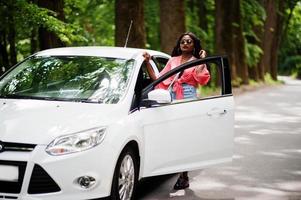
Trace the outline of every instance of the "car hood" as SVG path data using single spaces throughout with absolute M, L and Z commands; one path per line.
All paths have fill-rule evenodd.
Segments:
M 97 127 L 105 126 L 117 120 L 117 117 L 121 118 L 121 113 L 118 104 L 99 104 L 89 103 L 67 102 L 32 100 L 24 100 L 0 99 L 0 141 L 20 143 L 41 144 L 48 144 L 55 138 L 61 135 L 71 134 L 77 132 Z

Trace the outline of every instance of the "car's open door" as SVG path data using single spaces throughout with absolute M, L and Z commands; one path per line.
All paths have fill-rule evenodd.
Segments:
M 172 70 L 165 74 L 145 88 L 142 94 L 139 113 L 143 132 L 144 144 L 143 161 L 142 176 L 150 176 L 192 170 L 199 169 L 226 162 L 232 161 L 233 147 L 234 115 L 234 104 L 231 87 L 230 71 L 228 61 L 226 57 L 217 56 L 192 61 L 184 64 Z M 201 64 L 206 64 L 211 76 L 211 80 L 206 85 L 197 87 L 197 99 L 173 100 L 170 102 L 164 91 L 154 92 L 158 84 L 167 78 L 179 74 L 181 77 L 181 71 L 193 68 Z

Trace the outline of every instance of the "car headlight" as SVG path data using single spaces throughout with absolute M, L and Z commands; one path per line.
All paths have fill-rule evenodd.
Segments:
M 68 135 L 61 136 L 55 139 L 47 146 L 46 151 L 48 154 L 53 155 L 62 155 L 67 154 L 84 151 L 85 150 L 90 149 L 94 147 L 102 142 L 105 135 L 105 131 L 106 129 L 107 128 L 104 127 L 100 128 L 92 129 L 72 134 Z

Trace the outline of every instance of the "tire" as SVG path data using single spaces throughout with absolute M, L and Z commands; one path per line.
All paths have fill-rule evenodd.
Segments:
M 127 148 L 122 151 L 115 168 L 112 185 L 111 192 L 111 200 L 133 200 L 138 180 L 138 162 L 137 157 L 134 151 L 130 148 Z

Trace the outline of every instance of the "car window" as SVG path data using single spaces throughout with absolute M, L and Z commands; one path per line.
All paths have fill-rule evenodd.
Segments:
M 210 76 L 210 78 L 207 84 L 201 85 L 199 84 L 197 88 L 197 94 L 199 99 L 212 97 L 221 96 L 222 94 L 222 80 L 223 80 L 222 76 L 221 67 L 217 66 L 219 65 L 215 63 L 207 63 L 206 66 Z
M 184 64 L 189 67 L 175 67 L 165 74 L 151 85 L 144 90 L 143 99 L 147 98 L 147 95 L 151 90 L 158 89 L 168 90 L 172 99 L 171 104 L 201 100 L 215 98 L 223 96 L 223 91 L 225 88 L 226 83 L 224 83 L 225 79 L 223 76 L 225 72 L 223 71 L 224 67 L 222 66 L 221 57 L 214 59 L 205 59 L 209 61 L 205 62 L 200 60 L 193 61 L 189 64 Z M 178 69 L 182 69 L 179 72 Z M 227 81 L 230 82 L 230 80 Z
M 0 80 L 0 96 L 7 98 L 24 98 L 57 100 L 76 101 L 107 103 L 117 103 L 124 94 L 129 81 L 134 64 L 133 60 L 128 60 L 112 58 L 108 58 L 84 56 L 50 56 L 46 57 L 32 57 L 19 65 L 13 70 Z
M 200 65 L 195 65 L 187 69 L 181 71 L 175 75 L 170 78 L 171 82 L 168 88 L 172 97 L 172 103 L 175 103 L 191 101 L 221 96 L 222 95 L 221 74 L 220 69 L 216 63 L 207 63 Z M 197 73 L 197 68 L 205 68 L 201 71 Z M 163 85 L 169 81 L 166 80 L 159 84 Z
M 165 67 L 167 62 L 168 62 L 168 58 L 156 56 L 153 56 L 153 60 L 155 63 L 159 71 L 159 72 Z

